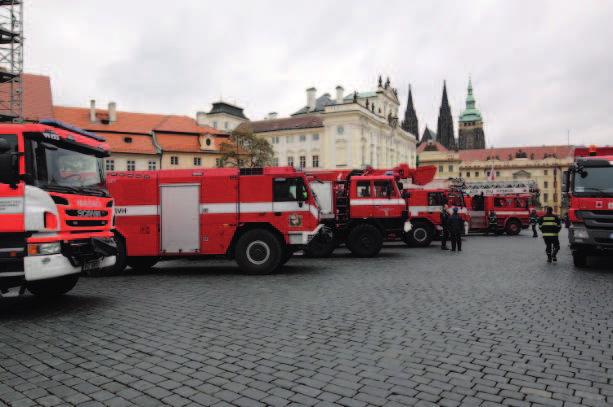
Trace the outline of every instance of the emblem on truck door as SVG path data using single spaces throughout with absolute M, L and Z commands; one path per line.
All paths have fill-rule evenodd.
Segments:
M 289 221 L 289 226 L 294 227 L 301 226 L 302 224 L 302 217 L 301 215 L 293 214 L 291 215 L 290 215 L 288 219 Z

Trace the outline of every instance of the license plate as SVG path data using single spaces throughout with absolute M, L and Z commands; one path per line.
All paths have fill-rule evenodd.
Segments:
M 97 261 L 92 261 L 84 263 L 82 266 L 82 271 L 86 272 L 89 271 L 96 270 L 100 268 L 100 260 L 95 260 Z

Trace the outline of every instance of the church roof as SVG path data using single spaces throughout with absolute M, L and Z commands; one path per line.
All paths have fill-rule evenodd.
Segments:
M 480 111 L 475 107 L 476 102 L 473 93 L 472 83 L 471 79 L 469 79 L 467 96 L 466 101 L 466 108 L 461 114 L 459 120 L 461 122 L 466 122 L 481 121 L 482 117 Z
M 229 115 L 248 120 L 248 118 L 244 115 L 243 108 L 239 107 L 223 101 L 219 101 L 212 104 L 212 110 L 207 114 L 225 113 Z

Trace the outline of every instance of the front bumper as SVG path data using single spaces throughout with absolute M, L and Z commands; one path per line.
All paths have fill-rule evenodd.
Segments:
M 598 254 L 613 255 L 613 229 L 603 229 L 587 228 L 582 225 L 576 225 L 572 224 L 569 229 L 569 242 L 572 251 L 581 251 L 590 254 Z
M 308 245 L 313 238 L 320 233 L 323 233 L 324 229 L 324 224 L 320 224 L 312 231 L 288 232 L 289 244 L 299 246 L 304 246 Z
M 69 259 L 62 254 L 54 254 L 56 255 L 36 256 L 29 256 L 24 258 L 24 277 L 25 281 L 34 281 L 59 277 L 74 274 L 79 274 L 82 270 L 82 266 L 74 266 Z M 116 256 L 109 256 L 102 259 L 100 263 L 100 268 L 112 267 L 116 261 Z

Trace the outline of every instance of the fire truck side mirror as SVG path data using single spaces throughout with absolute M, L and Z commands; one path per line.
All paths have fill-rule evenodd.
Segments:
M 563 193 L 567 193 L 569 191 L 570 177 L 570 173 L 567 169 L 566 171 L 563 171 L 562 180 L 562 184 L 561 188 Z
M 405 199 L 409 199 L 411 195 L 409 191 L 405 190 L 403 190 L 402 193 L 402 198 Z
M 0 154 L 4 154 L 10 151 L 11 149 L 11 147 L 7 140 L 3 138 L 0 138 Z

